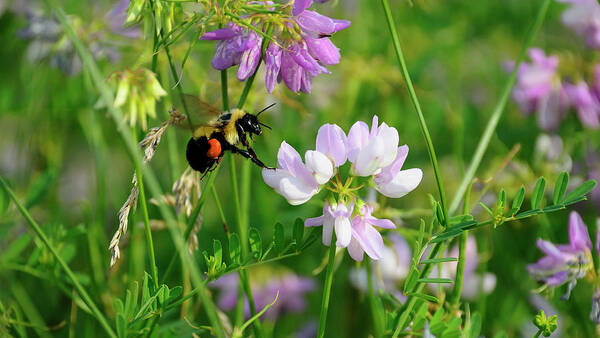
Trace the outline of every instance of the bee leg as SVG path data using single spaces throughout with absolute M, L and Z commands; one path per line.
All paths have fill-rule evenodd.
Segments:
M 236 147 L 232 147 L 231 150 L 233 153 L 237 153 L 248 159 L 252 160 L 255 164 L 263 168 L 269 169 L 273 169 L 274 170 L 276 168 L 269 167 L 264 164 L 261 160 L 259 160 L 256 154 L 253 150 L 252 148 L 248 147 L 248 150 L 244 150 Z

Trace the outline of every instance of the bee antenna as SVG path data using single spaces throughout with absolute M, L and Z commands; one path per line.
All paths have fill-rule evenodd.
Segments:
M 262 113 L 275 105 L 276 105 L 276 103 L 272 103 L 272 104 L 263 109 L 254 115 L 258 116 Z
M 261 122 L 259 122 L 260 125 L 265 127 L 270 130 L 272 130 L 272 128 L 265 124 Z

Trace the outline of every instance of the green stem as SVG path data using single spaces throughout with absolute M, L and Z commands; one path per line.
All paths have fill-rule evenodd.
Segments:
M 500 99 L 496 105 L 479 142 L 467 171 L 462 180 L 450 206 L 450 214 L 453 214 L 458 208 L 460 202 L 467 189 L 467 187 L 472 180 L 482 160 L 501 117 L 516 79 L 519 66 L 524 59 L 528 49 L 541 26 L 551 1 L 552 0 L 544 0 L 537 14 L 535 21 L 526 38 L 513 69 L 503 89 Z
M 202 191 L 204 191 L 201 196 L 196 206 L 187 221 L 186 228 L 183 237 L 186 242 L 189 238 L 193 229 L 197 219 L 201 212 L 202 207 L 207 196 L 206 191 L 209 191 L 214 185 L 214 181 L 218 173 L 219 167 L 217 167 L 214 171 L 210 173 L 208 177 L 207 182 Z M 178 255 L 176 251 L 172 257 L 167 269 L 163 275 L 162 280 L 163 282 L 167 280 L 171 273 L 175 265 Z
M 429 133 L 428 128 L 412 83 L 406 64 L 400 44 L 393 17 L 387 0 L 381 0 L 390 32 L 392 36 L 393 44 L 400 67 L 401 72 L 405 80 L 409 95 L 416 111 L 420 127 L 426 142 L 430 158 L 433 168 L 440 197 L 440 204 L 442 208 L 444 218 L 443 225 L 446 226 L 448 215 L 444 190 L 441 176 L 434 147 Z
M 335 262 L 336 243 L 335 234 L 333 234 L 330 245 L 328 251 L 328 261 L 325 280 L 322 299 L 320 315 L 318 333 L 317 338 L 323 338 L 325 335 L 325 331 L 330 298 L 333 279 L 333 275 Z
M 372 266 L 369 258 L 365 258 L 364 263 L 366 270 L 368 286 L 368 296 L 371 313 L 373 317 L 373 321 L 374 327 L 375 332 L 374 337 L 378 338 L 383 336 L 383 325 L 382 321 L 383 317 L 380 311 L 380 307 L 377 301 L 374 291 Z
M 248 235 L 247 228 L 243 222 L 242 211 L 239 196 L 239 192 L 237 178 L 237 170 L 233 153 L 229 153 L 229 159 L 230 179 L 232 186 L 232 190 L 235 220 L 240 234 L 242 251 L 242 260 L 248 254 Z M 256 316 L 256 310 L 248 274 L 244 269 L 239 272 L 240 282 L 243 287 L 247 297 L 251 315 Z M 229 105 L 227 93 L 228 91 L 226 70 L 221 71 L 221 82 L 223 106 L 224 111 L 229 110 Z M 261 323 L 258 319 L 253 322 L 253 327 L 256 337 L 262 337 L 262 327 Z M 246 87 L 252 86 L 252 82 L 248 81 L 246 83 Z M 238 297 L 238 302 L 243 302 L 242 298 Z
M 541 333 L 542 335 L 542 331 L 541 329 L 539 330 L 538 331 L 533 337 L 536 338 L 540 337 Z
M 158 275 L 154 251 L 153 239 L 152 236 L 146 198 L 145 193 L 141 163 L 137 162 L 136 161 L 135 166 L 139 195 L 139 203 L 141 207 L 143 218 L 146 240 L 148 248 L 148 257 L 150 261 L 152 277 L 154 281 L 154 285 L 158 290 L 159 284 Z
M 220 71 L 221 79 L 221 86 L 222 102 L 224 112 L 229 110 L 228 89 L 228 84 L 227 69 Z
M 463 285 L 464 279 L 464 273 L 466 257 L 466 247 L 468 235 L 468 230 L 463 231 L 459 240 L 459 252 L 458 263 L 457 263 L 455 284 L 452 296 L 450 303 L 455 308 L 458 306 L 462 292 Z M 465 195 L 465 198 L 463 202 L 463 214 L 468 214 L 470 210 L 469 211 L 470 200 L 470 196 L 472 185 L 471 183 Z
M 80 296 L 91 310 L 93 314 L 110 337 L 116 337 L 115 333 L 104 316 L 103 315 L 78 280 L 73 272 L 52 245 L 42 230 L 22 204 L 18 200 L 14 193 L 7 184 L 2 176 L 0 176 L 0 183 L 15 205 L 16 205 L 20 212 L 35 232 L 52 254 L 56 260 L 63 269 L 73 284 Z

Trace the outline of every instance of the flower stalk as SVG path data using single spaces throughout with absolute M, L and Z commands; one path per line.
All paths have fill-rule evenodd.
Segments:
M 335 260 L 336 245 L 335 244 L 336 238 L 335 233 L 332 236 L 332 240 L 329 246 L 328 253 L 328 260 L 325 280 L 324 284 L 320 315 L 318 332 L 317 337 L 322 338 L 325 336 L 325 331 L 330 298 L 333 279 Z
M 466 230 L 461 233 L 459 240 L 459 253 L 457 266 L 456 271 L 456 276 L 454 288 L 450 303 L 454 308 L 458 307 L 460 299 L 462 293 L 462 289 L 464 280 L 464 276 L 466 259 L 466 250 L 468 235 L 469 230 Z M 463 214 L 468 214 L 470 210 L 469 211 L 470 200 L 470 196 L 472 185 L 472 183 L 467 190 L 463 204 Z
M 150 261 L 151 268 L 152 278 L 154 282 L 154 286 L 158 289 L 159 285 L 158 275 L 154 251 L 153 239 L 152 236 L 146 198 L 143 179 L 142 173 L 141 162 L 135 162 L 135 170 L 137 178 L 138 189 L 139 193 L 139 201 L 141 208 L 142 213 L 145 231 L 146 240 L 148 248 L 148 257 Z
M 373 318 L 374 330 L 374 337 L 376 338 L 383 337 L 384 325 L 382 321 L 383 318 L 384 320 L 384 316 L 381 312 L 381 304 L 378 303 L 375 293 L 373 284 L 373 280 L 374 276 L 373 274 L 371 261 L 368 257 L 364 262 L 367 277 L 368 295 L 369 304 L 371 309 L 371 313 Z

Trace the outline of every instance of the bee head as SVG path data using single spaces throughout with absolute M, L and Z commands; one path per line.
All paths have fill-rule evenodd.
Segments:
M 262 133 L 261 124 L 258 120 L 257 115 L 250 114 L 246 114 L 240 119 L 239 124 L 242 129 L 246 132 L 250 134 L 260 135 Z
M 269 126 L 263 123 L 258 120 L 258 116 L 265 111 L 275 105 L 275 102 L 255 114 L 247 114 L 242 117 L 239 122 L 243 130 L 251 134 L 260 135 L 262 132 L 261 126 L 268 128 L 266 129 L 271 129 Z

